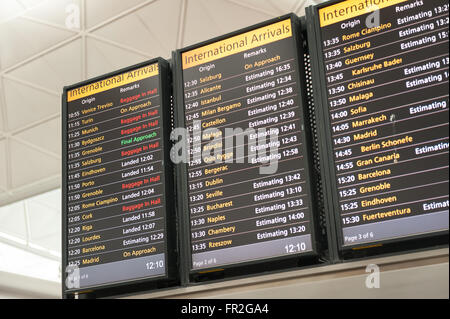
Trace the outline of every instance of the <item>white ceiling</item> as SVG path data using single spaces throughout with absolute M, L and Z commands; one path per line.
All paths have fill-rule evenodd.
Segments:
M 4 243 L 37 255 L 56 261 L 60 260 L 61 252 L 61 208 L 60 204 L 61 191 L 58 189 L 52 191 L 4 206 L 0 207 L 0 244 Z M 0 246 L 0 272 L 10 270 L 16 273 L 19 269 L 19 262 L 12 256 L 4 258 L 10 254 L 4 250 L 4 246 Z M 24 272 L 30 265 L 31 259 L 27 258 L 29 263 L 23 263 Z
M 169 58 L 172 50 L 202 41 L 290 12 L 303 15 L 305 6 L 322 1 L 303 0 L 86 0 L 0 0 L 0 207 L 5 204 L 59 187 L 61 170 L 61 139 L 60 96 L 63 86 L 71 84 L 158 56 Z M 80 21 L 79 28 L 73 28 L 73 21 Z M 76 19 L 78 11 L 80 19 Z

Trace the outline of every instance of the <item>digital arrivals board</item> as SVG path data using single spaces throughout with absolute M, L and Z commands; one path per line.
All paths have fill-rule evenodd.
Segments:
M 152 278 L 164 278 L 168 276 L 168 222 L 172 213 L 172 206 L 167 200 L 173 186 L 171 172 L 168 167 L 166 147 L 167 128 L 170 107 L 168 93 L 168 63 L 161 59 L 152 61 L 77 85 L 65 88 L 63 99 L 64 154 L 63 181 L 63 265 L 76 268 L 78 272 L 72 272 L 72 286 L 65 287 L 67 291 L 99 287 Z
M 184 212 L 188 229 L 189 245 L 188 249 L 189 269 L 191 273 L 212 269 L 225 268 L 257 261 L 275 260 L 295 256 L 316 255 L 315 234 L 310 182 L 308 138 L 305 126 L 303 86 L 299 74 L 303 66 L 299 63 L 298 56 L 302 51 L 297 44 L 297 20 L 293 15 L 281 18 L 178 51 L 176 57 L 182 79 L 179 83 L 180 99 L 178 103 L 179 125 L 185 127 L 191 135 L 189 146 L 189 163 L 184 166 Z M 276 144 L 278 151 L 273 155 L 278 161 L 276 170 L 270 174 L 260 174 L 260 167 L 268 165 L 260 157 L 250 158 L 249 154 L 257 138 L 259 144 L 254 148 L 268 150 Z M 228 128 L 245 130 L 253 128 L 255 133 L 245 135 L 245 148 L 249 151 L 243 157 L 238 158 L 236 145 L 227 147 L 226 132 Z M 208 155 L 199 160 L 194 157 L 199 153 Z M 272 134 L 278 137 L 275 141 L 268 139 Z M 259 142 L 264 136 L 266 143 Z
M 324 118 L 330 165 L 331 181 L 338 232 L 339 246 L 344 249 L 376 243 L 390 242 L 401 239 L 415 238 L 448 233 L 449 208 L 449 78 L 449 4 L 447 0 L 422 1 L 390 0 L 349 0 L 320 5 L 314 11 L 319 57 Z

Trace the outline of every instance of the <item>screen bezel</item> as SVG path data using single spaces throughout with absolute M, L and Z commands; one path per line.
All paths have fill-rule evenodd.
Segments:
M 169 157 L 170 112 L 170 80 L 169 63 L 165 60 L 161 58 L 156 58 L 151 60 L 146 61 L 80 82 L 69 86 L 64 86 L 62 97 L 62 264 L 61 275 L 63 299 L 67 294 L 84 293 L 91 293 L 99 290 L 117 288 L 132 285 L 171 279 L 175 275 L 173 270 L 174 254 L 170 252 L 175 250 L 172 238 L 177 235 L 170 223 L 170 214 L 174 215 L 174 206 L 172 201 L 168 200 L 168 196 L 173 197 L 173 171 Z M 158 64 L 159 75 L 157 75 L 159 83 L 161 100 L 161 145 L 163 164 L 164 180 L 165 184 L 163 189 L 164 200 L 163 209 L 165 216 L 164 222 L 165 242 L 165 274 L 148 277 L 144 277 L 95 285 L 73 289 L 67 289 L 65 284 L 67 276 L 65 269 L 67 266 L 68 257 L 67 242 L 67 229 L 68 225 L 67 221 L 68 213 L 67 188 L 68 184 L 67 177 L 68 171 L 67 166 L 68 162 L 67 157 L 68 153 L 67 146 L 68 142 L 67 113 L 68 102 L 67 101 L 67 91 L 96 82 L 143 67 L 147 66 L 152 64 Z
M 291 13 L 272 19 L 199 43 L 178 50 L 173 53 L 173 59 L 175 66 L 174 87 L 176 92 L 175 99 L 176 123 L 177 127 L 185 127 L 184 94 L 182 60 L 182 53 L 235 36 L 278 22 L 289 19 L 291 20 L 292 33 L 292 39 L 297 50 L 294 59 L 298 80 L 296 84 L 299 94 L 301 116 L 300 120 L 304 128 L 305 139 L 306 145 L 302 147 L 305 152 L 304 157 L 305 163 L 306 181 L 308 196 L 311 204 L 310 215 L 312 251 L 273 257 L 267 257 L 249 261 L 219 265 L 212 267 L 197 269 L 192 269 L 192 262 L 190 220 L 188 205 L 188 189 L 187 164 L 178 164 L 178 175 L 179 181 L 177 182 L 179 198 L 178 200 L 180 209 L 180 224 L 183 238 L 188 240 L 183 242 L 182 256 L 183 266 L 187 275 L 203 273 L 214 271 L 248 266 L 302 257 L 307 258 L 319 255 L 317 241 L 317 210 L 315 206 L 314 194 L 312 192 L 312 152 L 310 130 L 305 120 L 306 108 L 306 101 L 304 89 L 306 87 L 304 78 L 300 75 L 305 72 L 303 64 L 299 62 L 299 55 L 304 53 L 303 52 L 299 37 L 300 29 L 300 20 L 295 14 Z M 188 282 L 188 277 L 184 279 Z
M 433 238 L 443 236 L 449 234 L 449 230 L 427 233 L 416 234 L 391 238 L 352 245 L 343 246 L 343 227 L 339 209 L 339 202 L 337 193 L 336 174 L 334 162 L 330 163 L 328 154 L 333 154 L 331 127 L 328 104 L 323 102 L 328 100 L 328 96 L 325 89 L 321 89 L 327 87 L 326 79 L 325 64 L 322 53 L 323 51 L 321 31 L 319 16 L 319 10 L 332 5 L 347 1 L 345 0 L 332 0 L 307 8 L 307 18 L 309 26 L 314 33 L 315 43 L 309 43 L 310 46 L 314 46 L 315 54 L 311 54 L 311 60 L 318 59 L 312 65 L 313 74 L 317 78 L 314 80 L 314 94 L 316 103 L 316 110 L 319 122 L 324 124 L 320 126 L 320 132 L 319 141 L 321 150 L 320 157 L 326 188 L 324 196 L 328 204 L 326 210 L 328 210 L 327 214 L 327 218 L 334 222 L 335 227 L 333 235 L 337 240 L 339 252 L 344 252 L 359 249 L 388 244 L 409 242 L 427 238 Z

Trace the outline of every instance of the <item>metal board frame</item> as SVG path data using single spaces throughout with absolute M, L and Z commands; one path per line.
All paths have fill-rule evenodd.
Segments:
M 312 242 L 313 252 L 295 254 L 227 265 L 219 266 L 197 270 L 191 270 L 192 263 L 190 241 L 190 222 L 188 206 L 188 191 L 187 164 L 179 164 L 177 170 L 178 179 L 177 186 L 179 217 L 179 229 L 181 238 L 183 238 L 180 249 L 180 264 L 182 276 L 182 282 L 186 284 L 197 281 L 193 276 L 204 273 L 213 273 L 216 271 L 222 271 L 231 270 L 234 274 L 229 276 L 226 274 L 220 279 L 236 276 L 246 276 L 246 271 L 250 268 L 255 269 L 255 273 L 266 272 L 272 269 L 276 270 L 275 263 L 288 260 L 298 260 L 305 259 L 315 260 L 310 264 L 318 264 L 317 258 L 320 256 L 320 250 L 317 244 L 316 237 L 318 224 L 317 221 L 317 211 L 314 206 L 315 200 L 315 195 L 312 191 L 313 187 L 311 185 L 312 170 L 311 131 L 304 119 L 308 117 L 306 107 L 306 87 L 304 74 L 305 70 L 303 63 L 303 51 L 303 39 L 300 29 L 300 20 L 295 14 L 291 13 L 254 25 L 199 43 L 174 51 L 172 55 L 174 77 L 174 97 L 176 126 L 185 128 L 185 123 L 183 73 L 181 59 L 182 53 L 244 33 L 259 28 L 287 19 L 291 19 L 293 34 L 293 38 L 297 51 L 296 57 L 294 62 L 297 69 L 298 81 L 297 86 L 299 93 L 299 99 L 303 107 L 301 107 L 302 115 L 301 122 L 305 129 L 304 132 L 307 144 L 304 148 L 306 152 L 305 156 L 307 177 L 307 190 L 310 195 L 311 204 Z M 240 275 L 237 274 L 242 271 Z
M 327 7 L 346 0 L 333 0 L 313 6 L 306 7 L 306 16 L 308 39 L 311 57 L 316 115 L 318 120 L 318 136 L 320 151 L 320 158 L 322 166 L 322 180 L 324 187 L 325 207 L 327 218 L 330 222 L 329 233 L 330 241 L 334 244 L 332 259 L 335 263 L 346 259 L 361 258 L 374 255 L 391 254 L 392 252 L 409 251 L 413 251 L 429 247 L 434 248 L 448 246 L 448 237 L 449 231 L 436 232 L 427 234 L 422 234 L 376 241 L 369 243 L 363 243 L 352 246 L 343 247 L 342 221 L 340 218 L 336 183 L 334 161 L 330 161 L 329 155 L 333 153 L 332 144 L 331 127 L 328 104 L 323 101 L 327 101 L 326 84 L 322 43 L 318 14 L 319 9 Z M 420 243 L 421 239 L 425 242 Z
M 176 221 L 174 197 L 173 172 L 174 168 L 170 159 L 170 153 L 171 143 L 170 139 L 172 106 L 171 101 L 172 88 L 170 67 L 169 62 L 161 58 L 157 58 L 133 65 L 65 87 L 62 94 L 62 267 L 61 271 L 62 285 L 62 295 L 64 299 L 77 297 L 84 298 L 92 298 L 116 295 L 132 291 L 149 290 L 176 284 L 179 276 L 177 264 L 178 238 L 176 230 Z M 67 94 L 69 90 L 137 69 L 158 62 L 159 72 L 159 81 L 161 101 L 162 135 L 161 139 L 164 173 L 164 193 L 166 248 L 165 254 L 166 274 L 147 278 L 141 278 L 71 290 L 67 290 L 65 286 L 67 275 L 65 270 L 67 265 L 67 210 L 68 205 L 67 196 L 67 166 L 68 140 L 67 135 L 68 131 L 67 124 Z

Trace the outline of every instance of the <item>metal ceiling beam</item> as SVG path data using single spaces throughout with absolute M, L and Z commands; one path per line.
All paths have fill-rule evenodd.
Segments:
M 4 74 L 2 78 L 7 79 L 15 82 L 35 89 L 45 93 L 59 97 L 61 96 L 61 93 L 59 92 L 54 91 L 41 86 L 16 77 L 10 74 Z
M 188 2 L 188 0 L 182 0 L 181 6 L 179 20 L 178 18 L 179 23 L 178 28 L 177 41 L 176 43 L 177 49 L 182 48 L 183 44 L 184 37 L 184 33 L 186 21 L 186 17 Z
M 61 174 L 56 174 L 43 179 L 30 183 L 7 190 L 9 197 L 0 200 L 0 207 L 6 205 L 11 204 L 24 199 L 45 193 L 45 192 L 54 190 L 60 187 L 61 179 Z
M 137 18 L 137 19 L 148 33 L 156 40 L 163 50 L 167 52 L 171 52 L 172 49 L 171 48 L 167 48 L 164 43 L 158 40 L 156 35 L 155 34 L 149 27 L 145 22 L 143 18 L 139 15 L 139 12 L 136 12 L 135 15 Z
M 293 12 L 297 13 L 299 10 L 305 6 L 308 0 L 299 0 L 296 6 L 294 7 Z
M 53 28 L 58 30 L 71 32 L 75 34 L 79 34 L 79 30 L 77 30 L 71 29 L 61 25 L 44 20 L 28 16 L 21 15 L 23 16 L 19 16 L 18 19 L 21 19 L 36 23 Z
M 46 117 L 39 120 L 23 126 L 10 132 L 10 135 L 14 136 L 21 133 L 21 132 L 34 128 L 47 122 L 61 117 L 61 115 L 59 111 L 58 113 L 56 113 Z
M 244 8 L 253 10 L 268 15 L 272 17 L 274 17 L 277 15 L 273 12 L 269 11 L 263 8 L 257 6 L 253 6 L 249 4 L 240 1 L 234 0 L 225 0 L 227 1 L 234 4 Z
M 86 30 L 87 33 L 90 33 L 119 19 L 125 16 L 135 12 L 143 8 L 152 3 L 156 2 L 158 0 L 147 0 L 142 3 L 139 4 L 112 17 L 111 17 L 104 21 Z
M 20 11 L 21 12 L 10 16 L 9 17 L 2 20 L 0 20 L 0 27 L 1 25 L 1 24 L 6 23 L 20 17 L 25 14 L 42 5 L 43 5 L 49 1 L 47 0 L 43 0 L 42 2 L 34 6 L 29 6 L 25 9 Z M 20 4 L 22 4 L 21 1 Z
M 61 283 L 16 274 L 0 271 L 0 298 L 4 297 L 9 298 L 9 297 L 16 298 L 36 298 L 40 299 L 47 298 L 61 298 Z
M 26 246 L 11 240 L 9 240 L 0 236 L 0 243 L 2 243 L 22 250 L 27 252 L 32 253 L 41 257 L 59 262 L 61 262 L 61 258 L 54 255 L 48 252 Z
M 104 43 L 109 44 L 116 47 L 144 56 L 144 57 L 149 58 L 153 57 L 152 55 L 146 52 L 138 50 L 138 49 L 131 48 L 128 46 L 123 45 L 112 40 L 96 35 L 97 34 L 86 33 L 86 37 L 94 39 Z
M 21 138 L 17 136 L 11 136 L 10 139 L 23 144 L 37 151 L 54 158 L 59 160 L 61 159 L 61 155 L 48 150 L 38 146 Z
M 87 59 L 88 61 L 86 30 L 86 0 L 81 0 L 80 20 L 80 25 L 82 36 L 82 47 L 81 51 L 82 69 L 82 81 L 87 80 L 88 74 L 88 66 Z
M 38 53 L 31 56 L 3 70 L 4 73 L 8 73 L 28 63 L 37 59 L 66 45 L 80 38 L 81 37 L 80 33 L 78 33 L 66 39 L 43 50 Z

